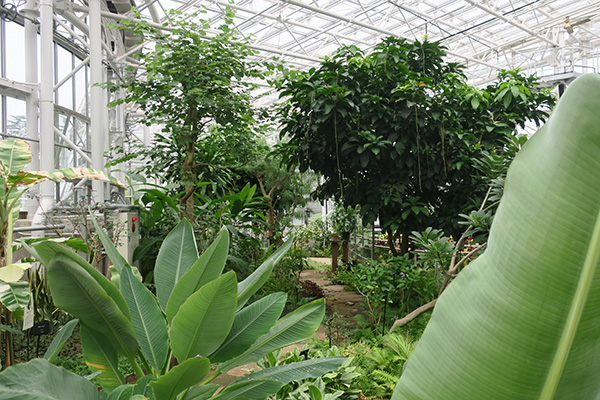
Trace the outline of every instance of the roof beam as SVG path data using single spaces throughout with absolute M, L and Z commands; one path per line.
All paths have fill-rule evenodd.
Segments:
M 296 0 L 281 0 L 287 3 L 319 13 L 334 18 L 369 29 L 389 36 L 400 37 L 397 33 L 368 24 L 343 15 L 306 4 Z M 498 66 L 493 64 L 457 53 L 449 51 L 447 51 L 447 54 L 480 64 L 496 69 L 500 69 Z
M 510 24 L 535 37 L 556 47 L 560 47 L 559 44 L 539 34 L 519 23 L 503 15 L 497 11 L 487 7 L 474 0 L 464 0 L 474 6 Z

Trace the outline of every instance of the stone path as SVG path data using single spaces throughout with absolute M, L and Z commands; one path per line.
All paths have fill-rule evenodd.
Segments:
M 327 278 L 327 274 L 318 270 L 303 270 L 300 275 L 301 279 L 305 281 L 308 280 L 315 282 L 323 290 L 326 301 L 326 305 L 327 315 L 332 315 L 335 311 L 350 325 L 354 325 L 354 316 L 363 312 L 362 301 L 362 296 L 352 292 L 346 291 L 344 285 L 335 285 Z M 216 378 L 212 383 L 216 383 L 223 386 L 228 384 L 239 378 L 248 374 L 250 370 L 258 370 L 257 364 L 248 364 L 234 368 Z M 325 329 L 322 324 L 313 336 L 307 340 L 284 348 L 284 353 L 291 351 L 295 348 L 302 348 L 312 337 L 322 340 L 327 338 L 327 334 Z M 324 263 L 331 264 L 331 259 L 327 258 L 311 258 L 312 260 Z

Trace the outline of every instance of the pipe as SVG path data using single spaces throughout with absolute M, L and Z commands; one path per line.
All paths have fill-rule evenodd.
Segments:
M 40 0 L 39 6 L 40 18 L 40 65 L 44 66 L 41 71 L 39 106 L 40 110 L 40 140 L 39 144 L 40 164 L 39 166 L 41 170 L 50 171 L 55 169 L 54 123 L 53 80 L 54 65 L 53 18 L 53 7 L 52 0 Z M 40 203 L 32 220 L 32 224 L 37 225 L 42 225 L 45 213 L 50 211 L 54 204 L 54 182 L 43 182 L 39 185 L 40 191 Z
M 26 98 L 26 135 L 29 140 L 31 152 L 34 156 L 26 169 L 35 171 L 40 169 L 39 151 L 39 134 L 38 132 L 39 124 L 38 120 L 39 116 L 38 110 L 39 90 L 38 74 L 37 69 L 38 64 L 37 45 L 37 34 L 38 26 L 32 22 L 38 18 L 37 4 L 37 0 L 28 0 L 23 9 L 23 12 L 26 17 L 24 22 L 25 40 L 25 78 L 27 83 L 37 86 Z M 28 211 L 28 218 L 33 218 L 37 209 L 37 205 L 35 201 L 29 200 L 27 205 Z M 35 198 L 39 192 L 39 187 L 33 187 L 29 189 Z
M 91 167 L 98 170 L 104 170 L 104 160 L 105 142 L 108 142 L 107 133 L 105 128 L 104 113 L 104 109 L 106 106 L 103 101 L 104 97 L 101 85 L 103 81 L 102 29 L 101 12 L 100 1 L 91 1 L 89 8 L 89 30 L 90 52 L 90 82 L 91 102 L 90 113 L 91 121 L 90 125 L 91 131 Z M 105 186 L 103 182 L 97 181 L 92 181 L 92 197 L 96 203 L 103 203 L 105 199 Z
M 71 149 L 75 151 L 85 159 L 92 167 L 92 168 L 102 170 L 99 168 L 95 168 L 93 162 L 93 158 L 90 158 L 86 153 L 73 142 L 62 132 L 58 129 L 59 128 L 54 127 L 54 132 L 62 138 L 68 145 Z M 92 157 L 93 157 L 93 151 L 92 153 Z

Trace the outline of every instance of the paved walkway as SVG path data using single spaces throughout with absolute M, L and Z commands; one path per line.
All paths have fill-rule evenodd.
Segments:
M 352 292 L 346 291 L 344 285 L 333 285 L 331 281 L 327 278 L 327 274 L 318 270 L 303 270 L 300 275 L 301 279 L 305 281 L 308 280 L 315 282 L 323 290 L 326 301 L 327 315 L 332 315 L 335 311 L 345 320 L 352 325 L 354 324 L 353 316 L 363 312 L 362 303 L 362 296 Z M 247 375 L 250 370 L 258 370 L 257 365 L 253 363 L 234 368 L 226 373 L 219 376 L 213 382 L 224 386 L 243 376 Z M 322 340 L 327 338 L 327 334 L 325 329 L 322 324 L 313 336 L 307 340 L 284 348 L 284 352 L 289 352 L 296 348 L 302 348 L 312 337 Z M 310 258 L 313 260 L 331 265 L 331 259 L 327 258 Z

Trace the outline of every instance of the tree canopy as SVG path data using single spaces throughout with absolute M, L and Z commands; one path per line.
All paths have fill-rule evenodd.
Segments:
M 284 142 L 280 147 L 286 163 L 299 166 L 301 171 L 312 169 L 324 177 L 314 193 L 320 199 L 333 197 L 349 206 L 360 205 L 363 221 L 371 223 L 378 219 L 390 238 L 432 225 L 450 232 L 456 231 L 458 214 L 465 211 L 482 193 L 472 161 L 484 150 L 501 149 L 505 137 L 530 120 L 539 125 L 547 115 L 544 109 L 553 105 L 553 97 L 546 90 L 537 90 L 535 80 L 516 71 L 500 71 L 498 81 L 481 90 L 468 85 L 461 65 L 444 61 L 444 48 L 437 43 L 388 38 L 378 44 L 373 52 L 367 55 L 355 46 L 341 48 L 333 57 L 325 59 L 318 69 L 287 74 L 281 82 L 282 96 L 288 98 L 278 112 L 282 120 L 281 138 Z M 403 234 L 403 245 L 406 250 L 408 235 Z

